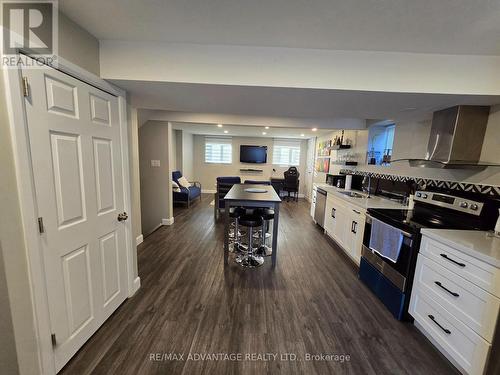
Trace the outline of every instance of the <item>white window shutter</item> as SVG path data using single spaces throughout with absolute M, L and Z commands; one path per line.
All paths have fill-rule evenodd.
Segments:
M 300 162 L 300 150 L 301 140 L 274 139 L 273 146 L 273 165 L 286 166 L 299 166 Z
M 205 163 L 226 164 L 232 164 L 232 138 L 205 137 Z

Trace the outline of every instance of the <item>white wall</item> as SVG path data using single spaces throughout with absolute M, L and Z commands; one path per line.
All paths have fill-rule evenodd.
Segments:
M 3 74 L 0 74 L 0 134 L 0 208 L 0 250 L 3 254 L 0 254 L 0 316 L 3 318 L 0 325 L 0 366 L 14 374 L 18 371 L 26 374 L 35 373 L 38 368 L 38 359 L 35 352 L 36 346 L 32 312 L 31 293 L 29 282 L 28 269 L 17 187 L 14 158 L 5 99 Z M 18 358 L 21 362 L 18 367 Z
M 59 13 L 59 52 L 64 58 L 98 76 L 100 75 L 99 48 L 99 41 L 92 35 L 62 13 Z
M 201 182 L 203 190 L 215 191 L 216 187 L 216 177 L 223 176 L 240 176 L 243 180 L 268 180 L 273 176 L 283 177 L 283 172 L 289 168 L 287 167 L 272 166 L 273 139 L 260 137 L 232 137 L 232 164 L 217 164 L 205 163 L 204 159 L 205 143 L 205 136 L 201 135 L 194 135 L 194 179 Z M 239 162 L 240 145 L 256 145 L 268 147 L 268 163 L 264 164 L 245 164 Z M 301 140 L 301 147 L 300 164 L 298 168 L 300 175 L 300 179 L 299 194 L 304 194 L 305 190 L 307 146 L 307 140 Z M 262 173 L 241 172 L 239 168 L 248 168 L 263 169 Z M 274 168 L 277 172 L 272 172 Z
M 212 45 L 104 40 L 101 44 L 101 72 L 103 77 L 110 79 L 195 83 L 287 87 L 399 92 L 500 95 L 500 80 L 493 78 L 500 76 L 500 56 L 486 56 L 360 51 L 347 51 L 312 49 Z M 139 56 L 141 64 L 137 64 Z
M 171 124 L 162 122 L 153 121 L 149 121 L 139 128 L 139 152 L 140 174 L 141 216 L 142 228 L 142 232 L 144 236 L 149 234 L 162 224 L 162 219 L 170 220 L 173 216 L 171 179 L 173 151 L 169 145 L 173 143 L 173 134 Z M 151 167 L 151 160 L 160 160 L 160 167 Z
M 174 140 L 172 144 L 172 151 L 174 158 L 171 164 L 173 170 L 179 170 L 188 180 L 192 181 L 194 173 L 193 170 L 193 134 L 187 132 L 183 130 L 177 129 L 173 131 L 174 136 L 173 138 Z
M 183 130 L 182 135 L 182 172 L 188 179 L 193 180 L 194 178 L 194 135 Z
M 173 130 L 173 134 L 172 151 L 174 155 L 174 159 L 171 164 L 173 170 L 182 170 L 182 161 L 183 157 L 182 152 L 182 130 Z
M 128 106 L 128 121 L 129 125 L 128 129 L 129 143 L 129 159 L 130 175 L 131 209 L 131 219 L 133 240 L 136 241 L 138 237 L 142 235 L 141 213 L 140 190 L 139 150 L 138 139 L 138 110 L 129 105 Z M 137 259 L 136 252 L 134 252 L 133 261 L 135 276 L 138 274 Z

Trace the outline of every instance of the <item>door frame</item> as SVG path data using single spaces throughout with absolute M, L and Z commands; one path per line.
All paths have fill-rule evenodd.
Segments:
M 13 148 L 17 187 L 20 201 L 21 216 L 25 242 L 34 319 L 34 324 L 38 354 L 39 364 L 42 374 L 55 374 L 54 351 L 52 347 L 49 308 L 41 243 L 37 221 L 37 205 L 32 168 L 26 111 L 22 87 L 22 72 L 20 67 L 11 69 L 4 69 L 5 92 L 11 138 Z M 97 76 L 58 56 L 58 70 L 117 97 L 118 102 L 123 184 L 124 190 L 124 209 L 131 214 L 128 127 L 126 92 Z M 128 296 L 131 297 L 140 287 L 140 276 L 134 277 L 133 253 L 136 249 L 132 234 L 131 220 L 125 222 L 125 232 Z M 18 49 L 18 54 L 31 55 Z

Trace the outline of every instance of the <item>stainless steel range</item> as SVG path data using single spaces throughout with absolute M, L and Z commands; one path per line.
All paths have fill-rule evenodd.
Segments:
M 409 320 L 413 319 L 408 314 L 408 307 L 418 251 L 420 244 L 420 228 L 462 229 L 467 230 L 493 230 L 498 214 L 499 201 L 480 194 L 461 192 L 435 191 L 417 191 L 415 195 L 415 205 L 413 210 L 387 209 L 368 209 L 367 213 L 359 275 L 360 279 L 375 293 L 397 319 L 402 320 Z M 453 258 L 447 261 L 454 262 Z

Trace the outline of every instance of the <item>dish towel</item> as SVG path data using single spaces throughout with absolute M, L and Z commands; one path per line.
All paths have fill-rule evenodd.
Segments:
M 403 235 L 400 230 L 379 220 L 372 218 L 370 241 L 369 248 L 383 257 L 395 263 L 397 262 L 403 241 Z

